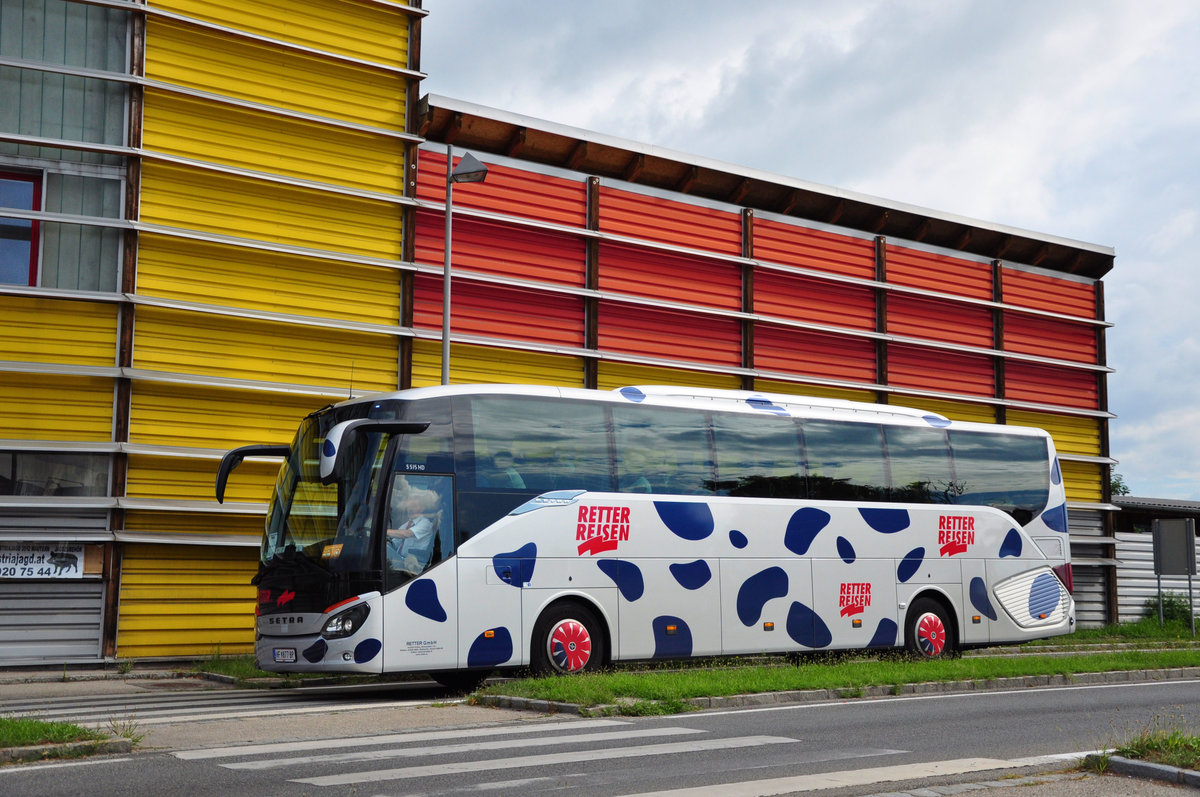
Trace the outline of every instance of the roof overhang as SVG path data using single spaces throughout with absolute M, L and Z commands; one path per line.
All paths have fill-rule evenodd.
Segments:
M 589 174 L 827 224 L 833 224 L 874 235 L 903 239 L 997 260 L 1010 261 L 1098 280 L 1112 269 L 1116 252 L 1107 247 L 962 217 L 735 165 L 431 94 L 420 99 L 415 129 L 425 139 Z

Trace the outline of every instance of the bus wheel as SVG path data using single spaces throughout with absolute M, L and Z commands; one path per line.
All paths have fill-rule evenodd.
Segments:
M 480 670 L 450 670 L 430 672 L 430 677 L 439 684 L 454 692 L 467 693 L 474 691 L 491 674 L 491 670 Z
M 954 632 L 944 608 L 937 602 L 928 598 L 921 598 L 913 603 L 907 615 L 906 646 L 909 652 L 919 658 L 929 659 L 953 656 L 955 645 Z
M 531 656 L 531 668 L 537 674 L 567 674 L 595 670 L 602 666 L 605 658 L 605 643 L 600 624 L 592 610 L 573 602 L 552 606 L 541 615 L 534 628 Z

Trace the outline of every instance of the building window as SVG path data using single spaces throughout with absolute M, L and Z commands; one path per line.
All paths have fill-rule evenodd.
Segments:
M 0 451 L 0 495 L 33 496 L 106 496 L 108 491 L 109 468 L 110 456 L 102 453 L 71 453 L 16 451 Z
M 4 217 L 0 209 L 0 283 L 31 285 L 37 285 L 38 240 L 39 222 L 27 219 Z M 41 182 L 38 176 L 0 171 L 0 208 L 33 211 L 41 209 Z

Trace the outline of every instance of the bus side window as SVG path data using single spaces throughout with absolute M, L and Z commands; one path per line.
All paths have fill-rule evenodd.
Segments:
M 639 406 L 617 406 L 612 409 L 615 430 L 618 489 L 623 492 L 650 492 L 661 494 L 706 495 L 716 493 L 716 482 L 709 439 L 707 415 L 702 412 Z
M 808 485 L 810 498 L 822 500 L 887 501 L 890 489 L 884 456 L 882 430 L 880 425 L 821 420 L 803 422 L 809 469 Z
M 770 498 L 805 498 L 806 494 L 799 428 L 793 418 L 759 415 L 720 413 L 713 416 L 713 429 L 717 458 L 718 492 L 731 496 Z

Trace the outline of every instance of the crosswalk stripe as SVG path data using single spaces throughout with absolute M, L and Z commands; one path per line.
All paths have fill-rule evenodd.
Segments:
M 369 751 L 231 763 L 220 765 L 230 769 L 261 770 L 279 767 L 309 764 L 346 763 L 361 761 L 429 755 L 447 755 L 479 751 L 525 748 L 639 739 L 656 737 L 701 734 L 703 730 L 675 727 L 666 727 L 561 736 L 545 738 L 503 740 L 487 742 L 476 741 L 458 744 L 403 748 L 389 748 Z
M 551 733 L 573 730 L 586 730 L 630 725 L 628 721 L 605 719 L 549 722 L 532 721 L 522 725 L 491 726 L 432 731 L 421 731 L 365 737 L 275 743 L 217 748 L 205 748 L 171 752 L 173 756 L 185 760 L 194 760 L 259 755 L 281 752 L 294 753 L 303 750 L 321 750 L 391 744 L 396 745 L 417 742 L 436 741 L 450 739 L 483 738 L 500 735 L 538 733 Z
M 1013 766 L 1012 762 L 985 758 L 969 758 L 954 760 L 929 762 L 766 779 L 670 790 L 631 793 L 625 797 L 706 797 L 718 791 L 724 797 L 770 797 L 795 793 L 894 782 L 1009 768 Z
M 701 740 L 634 747 L 595 750 L 465 762 L 444 762 L 432 765 L 389 769 L 300 779 L 296 779 L 291 782 L 317 786 L 336 786 L 483 771 L 545 766 L 592 761 L 602 758 L 606 760 L 692 753 L 718 749 L 724 750 L 775 744 L 797 743 L 796 739 L 768 736 L 752 736 Z

